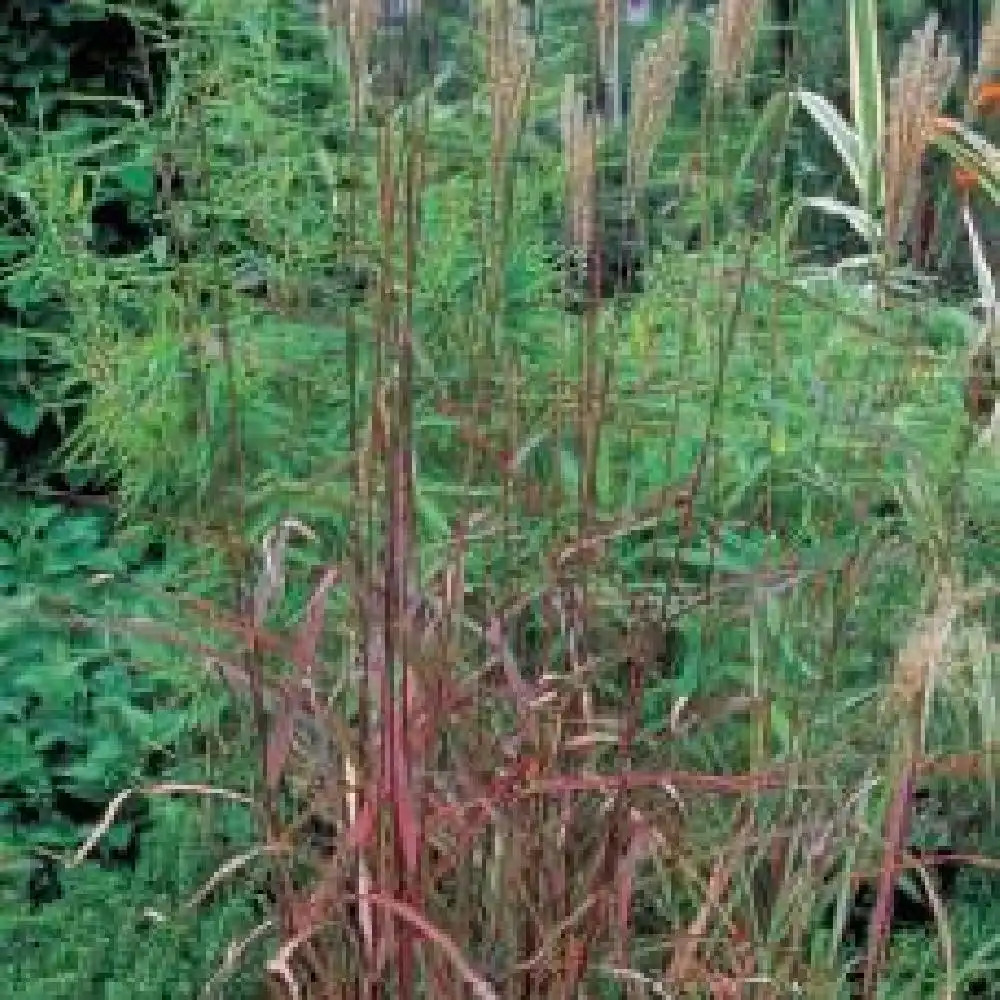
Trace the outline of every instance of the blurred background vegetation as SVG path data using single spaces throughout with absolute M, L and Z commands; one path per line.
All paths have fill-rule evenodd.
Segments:
M 363 2 L 11 0 L 0 15 L 0 449 L 0 998 L 304 997 L 993 996 L 998 950 L 996 592 L 1000 479 L 993 432 L 996 361 L 989 286 L 999 255 L 1000 19 L 987 0 L 778 0 L 738 4 L 603 0 Z M 896 133 L 899 108 L 918 108 L 915 164 L 894 174 L 890 140 L 864 164 L 865 136 Z M 303 900 L 337 885 L 328 921 L 285 963 L 273 959 L 314 920 Z M 856 127 L 848 144 L 876 182 L 857 183 L 830 108 Z M 370 911 L 356 899 L 365 878 L 407 910 Z M 981 145 L 949 145 L 943 119 L 973 130 Z

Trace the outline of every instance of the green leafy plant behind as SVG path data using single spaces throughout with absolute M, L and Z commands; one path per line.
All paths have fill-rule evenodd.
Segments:
M 173 546 L 159 571 L 91 516 L 27 506 L 11 514 L 0 553 L 12 625 L 0 629 L 5 664 L 0 699 L 17 735 L 3 758 L 14 945 L 3 953 L 17 988 L 109 995 L 238 995 L 259 967 L 304 990 L 388 987 L 394 996 L 619 995 L 627 980 L 662 993 L 709 983 L 737 993 L 750 980 L 835 997 L 851 955 L 827 902 L 839 892 L 848 906 L 857 870 L 891 888 L 890 823 L 901 771 L 977 765 L 997 726 L 989 695 L 989 629 L 972 596 L 991 589 L 987 546 L 998 485 L 984 448 L 956 464 L 968 425 L 961 401 L 966 320 L 949 325 L 835 280 L 819 293 L 789 264 L 806 253 L 780 224 L 797 195 L 771 174 L 788 155 L 789 105 L 746 71 L 767 33 L 725 39 L 739 6 L 726 3 L 690 21 L 694 67 L 678 85 L 678 112 L 652 157 L 641 282 L 567 295 L 564 169 L 556 102 L 566 73 L 591 74 L 599 26 L 612 5 L 555 4 L 541 12 L 529 104 L 507 164 L 490 163 L 491 134 L 511 81 L 489 68 L 479 27 L 452 16 L 447 51 L 463 61 L 458 96 L 409 78 L 392 98 L 395 47 L 433 38 L 368 24 L 384 73 L 359 116 L 360 79 L 328 64 L 321 29 L 285 4 L 197 1 L 176 33 L 170 86 L 157 113 L 93 133 L 66 130 L 22 151 L 16 178 L 41 225 L 7 289 L 60 304 L 60 327 L 46 344 L 60 380 L 52 404 L 81 408 L 66 464 L 112 479 L 124 524 L 168 526 Z M 886 138 L 875 2 L 849 4 L 850 123 L 809 79 L 796 92 L 843 156 L 858 197 L 840 208 L 886 258 Z M 622 198 L 614 176 L 627 138 L 592 117 L 604 229 L 581 256 L 614 261 Z M 950 986 L 989 955 L 901 949 L 879 973 L 890 996 L 901 981 Z M 901 654 L 926 627 L 946 573 L 959 596 L 953 645 L 904 672 Z M 125 194 L 146 228 L 133 246 L 89 220 L 108 194 Z M 724 51 L 738 55 L 706 110 L 700 71 Z M 364 41 L 356 11 L 340 33 L 356 49 Z M 622 54 L 641 40 L 619 24 Z M 76 904 L 92 917 L 67 929 Z

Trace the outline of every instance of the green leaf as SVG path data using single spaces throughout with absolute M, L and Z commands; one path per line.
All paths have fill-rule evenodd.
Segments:
M 420 518 L 430 530 L 431 540 L 436 541 L 447 541 L 451 535 L 451 526 L 445 513 L 434 501 L 430 495 L 427 487 L 419 487 L 417 494 L 417 507 Z
M 36 535 L 41 534 L 64 514 L 58 506 L 49 505 L 45 506 L 33 506 L 25 512 L 25 523 L 28 533 Z
M 782 131 L 778 126 L 784 121 L 783 129 L 787 124 L 790 106 L 794 109 L 794 102 L 790 101 L 787 91 L 781 90 L 772 95 L 759 116 L 757 124 L 744 150 L 737 176 L 737 184 L 752 180 L 751 172 L 756 158 L 765 141 L 781 137 Z
M 44 293 L 39 286 L 38 277 L 32 274 L 27 274 L 14 278 L 6 287 L 6 296 L 9 307 L 18 311 L 24 311 L 44 300 Z
M 579 465 L 575 454 L 568 449 L 562 448 L 559 453 L 559 459 L 561 487 L 567 499 L 573 499 L 578 498 L 581 480 Z
M 675 697 L 690 696 L 697 691 L 700 679 L 700 668 L 702 660 L 702 633 L 701 622 L 696 618 L 692 617 L 683 623 L 682 628 L 684 653 L 678 676 L 674 685 Z
M 836 148 L 852 179 L 859 194 L 863 194 L 865 182 L 860 141 L 857 133 L 834 106 L 822 95 L 810 91 L 800 90 L 796 95 L 799 102 L 826 134 Z
M 863 208 L 873 213 L 883 200 L 880 157 L 883 143 L 884 111 L 883 85 L 878 43 L 879 31 L 877 0 L 848 0 L 848 33 L 851 105 L 853 123 L 858 139 L 863 183 L 861 189 Z
M 133 164 L 125 167 L 121 170 L 119 176 L 120 182 L 125 193 L 141 200 L 147 200 L 155 197 L 155 176 L 151 167 L 145 165 Z
M 973 260 L 973 264 L 982 301 L 991 307 L 995 306 L 996 300 L 996 291 L 994 277 L 984 250 L 982 244 L 978 230 L 972 217 L 968 202 L 962 206 L 962 218 L 966 228 Z
M 727 514 L 731 514 L 745 499 L 764 476 L 772 462 L 770 454 L 762 454 L 757 456 L 750 462 L 741 461 L 741 474 L 738 481 L 733 490 L 729 493 L 724 502 L 723 509 Z
M 101 544 L 103 533 L 103 526 L 100 518 L 92 515 L 79 515 L 70 517 L 63 517 L 52 524 L 48 536 L 48 540 L 55 545 L 77 546 L 91 548 Z
M 7 425 L 25 437 L 29 437 L 36 433 L 44 416 L 44 409 L 39 403 L 22 393 L 16 395 L 0 398 L 0 414 Z
M 779 744 L 781 754 L 787 754 L 792 748 L 791 721 L 784 708 L 773 700 L 770 707 L 770 723 L 773 735 Z
M 977 173 L 979 184 L 995 204 L 1000 204 L 1000 150 L 977 132 L 961 122 L 949 120 L 949 130 L 940 132 L 932 141 L 939 148 L 949 156 L 956 165 Z
M 871 246 L 875 246 L 880 233 L 880 228 L 877 222 L 866 212 L 860 208 L 845 203 L 833 198 L 820 196 L 802 198 L 803 206 L 814 208 L 830 216 L 840 218 L 847 222 Z

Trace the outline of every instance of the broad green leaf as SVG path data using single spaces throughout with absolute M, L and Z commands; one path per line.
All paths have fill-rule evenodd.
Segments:
M 988 140 L 966 124 L 956 119 L 942 119 L 945 134 L 952 132 L 965 141 L 967 145 L 981 155 L 986 163 L 991 164 L 994 172 L 1000 172 L 1000 150 Z
M 523 467 L 526 461 L 539 446 L 548 436 L 547 432 L 542 431 L 532 436 L 525 443 L 520 446 L 515 454 L 513 464 L 514 468 L 519 469 Z
M 978 175 L 978 186 L 995 205 L 1000 205 L 1000 176 L 992 176 L 988 173 L 981 170 L 979 161 L 960 147 L 956 147 L 956 151 L 952 157 L 956 164 L 971 171 L 975 171 Z M 946 150 L 946 145 L 942 144 L 942 148 Z
M 978 133 L 961 122 L 948 119 L 946 128 L 933 138 L 933 143 L 944 152 L 961 168 L 975 172 L 978 176 L 979 184 L 994 203 L 1000 204 L 1000 150 Z
M 875 245 L 880 233 L 880 227 L 870 215 L 860 208 L 845 203 L 833 198 L 818 196 L 803 198 L 803 205 L 814 208 L 828 215 L 843 219 L 861 236 L 871 245 Z
M 996 302 L 996 293 L 994 277 L 986 257 L 979 234 L 978 230 L 973 219 L 969 205 L 967 203 L 962 206 L 962 216 L 969 239 L 974 268 L 981 297 L 983 303 L 992 307 Z
M 854 128 L 858 143 L 861 205 L 872 216 L 883 202 L 883 181 L 881 167 L 884 121 L 882 72 L 879 58 L 877 0 L 848 0 L 848 34 L 850 77 L 851 109 Z
M 823 96 L 814 92 L 801 90 L 796 93 L 797 100 L 823 130 L 836 148 L 858 191 L 862 194 L 864 181 L 859 140 L 857 133 L 834 106 Z

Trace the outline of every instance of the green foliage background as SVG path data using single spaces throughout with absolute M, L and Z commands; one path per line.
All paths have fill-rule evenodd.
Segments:
M 171 621 L 165 591 L 227 596 L 233 561 L 207 538 L 245 546 L 291 509 L 317 531 L 327 550 L 343 555 L 350 525 L 348 354 L 353 337 L 370 344 L 376 322 L 360 284 L 380 266 L 373 130 L 352 131 L 347 81 L 330 67 L 321 31 L 298 6 L 261 1 L 117 4 L 15 3 L 0 24 L 3 184 L 0 212 L 0 404 L 11 493 L 0 514 L 0 997 L 191 997 L 212 976 L 228 944 L 262 918 L 252 883 L 173 916 L 223 858 L 254 841 L 249 818 L 176 800 L 152 800 L 114 826 L 94 864 L 53 875 L 46 861 L 78 845 L 116 791 L 153 779 L 245 778 L 226 701 L 192 661 L 112 627 L 118 619 Z M 936 485 L 948 480 L 962 432 L 962 349 L 972 332 L 964 312 L 942 302 L 900 308 L 863 336 L 856 321 L 867 307 L 850 288 L 815 302 L 777 290 L 786 268 L 776 238 L 757 250 L 721 408 L 710 512 L 723 528 L 677 545 L 677 525 L 661 524 L 616 552 L 622 573 L 666 588 L 662 552 L 675 549 L 685 580 L 696 581 L 710 563 L 723 572 L 758 570 L 783 549 L 760 524 L 763 491 L 803 564 L 825 568 L 897 531 L 907 552 L 902 565 L 879 567 L 847 614 L 856 643 L 830 654 L 804 606 L 770 618 L 759 632 L 719 630 L 714 609 L 685 616 L 681 663 L 644 692 L 644 727 L 653 733 L 677 697 L 713 694 L 755 676 L 766 661 L 779 753 L 844 747 L 844 725 L 857 727 L 842 767 L 854 776 L 887 738 L 862 711 L 845 723 L 844 705 L 860 705 L 883 679 L 888 650 L 926 594 L 914 555 L 938 545 Z M 440 92 L 423 118 L 427 183 L 412 314 L 421 392 L 414 402 L 419 471 L 418 528 L 431 565 L 470 496 L 500 505 L 501 477 L 478 466 L 470 488 L 460 422 L 439 406 L 467 376 L 469 354 L 493 349 L 537 439 L 529 458 L 540 478 L 574 497 L 581 477 L 569 431 L 550 402 L 553 377 L 578 375 L 580 326 L 565 318 L 557 271 L 562 190 L 557 150 L 543 132 L 559 105 L 559 70 L 587 71 L 583 3 L 546 3 L 534 110 L 542 122 L 521 141 L 497 312 L 483 310 L 490 256 L 489 113 L 476 88 L 482 53 L 454 5 L 428 3 L 422 30 L 439 45 Z M 718 333 L 729 317 L 728 290 L 703 284 L 705 261 L 735 251 L 729 244 L 681 257 L 670 243 L 690 221 L 683 209 L 657 232 L 664 245 L 641 296 L 604 314 L 595 342 L 620 386 L 598 473 L 601 511 L 609 515 L 690 474 L 708 424 Z M 822 40 L 844 35 L 842 5 L 801 0 L 798 21 L 811 87 L 834 98 L 845 93 L 843 50 Z M 469 576 L 482 591 L 500 566 L 525 586 L 563 525 L 556 517 L 524 515 L 518 538 L 470 556 Z M 112 12 L 142 29 L 145 47 L 111 73 L 74 78 L 74 32 Z M 995 462 L 986 455 L 969 466 L 963 558 L 982 575 L 995 560 L 998 486 Z M 701 112 L 695 98 L 708 54 L 702 31 L 676 117 L 653 168 L 669 198 L 680 186 Z M 997 739 L 998 719 L 986 710 L 991 679 L 960 679 L 937 724 L 976 747 Z M 791 188 L 830 192 L 837 164 L 822 142 L 797 122 L 788 150 Z M 689 763 L 738 770 L 748 759 L 746 733 L 735 729 L 683 748 Z M 990 943 L 993 900 L 970 876 L 960 901 L 965 952 Z M 93 210 L 117 198 L 142 238 L 122 253 Z M 901 499 L 898 517 L 856 524 L 852 506 L 859 491 Z M 739 164 L 759 116 L 736 111 L 720 156 Z M 54 467 L 70 492 L 97 492 L 98 513 L 40 496 Z M 922 2 L 884 4 L 890 46 L 924 15 Z M 818 224 L 801 238 L 837 255 L 844 237 Z M 751 87 L 768 93 L 776 75 L 764 44 Z M 174 171 L 185 189 L 167 208 L 158 201 L 158 179 Z M 360 406 L 365 409 L 376 360 L 362 348 Z M 253 997 L 252 962 L 224 995 Z M 926 951 L 915 946 L 900 975 L 915 981 Z M 913 364 L 915 350 L 931 354 L 930 376 Z M 237 426 L 245 465 L 235 469 L 232 441 Z M 318 558 L 298 553 L 303 579 Z M 634 52 L 652 28 L 627 39 Z M 391 114 L 378 92 L 375 114 Z

